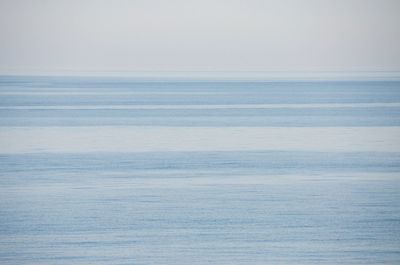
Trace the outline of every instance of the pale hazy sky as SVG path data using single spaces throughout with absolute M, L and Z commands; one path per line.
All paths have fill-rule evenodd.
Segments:
M 277 71 L 400 71 L 400 0 L 196 0 L 17 0 L 0 0 L 0 73 L 15 73 L 65 71 Z

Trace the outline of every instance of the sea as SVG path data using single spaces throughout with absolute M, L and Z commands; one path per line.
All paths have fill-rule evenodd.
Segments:
M 338 264 L 400 264 L 400 81 L 387 79 L 359 80 L 279 80 L 147 79 L 119 77 L 0 76 L 0 265 L 49 264 L 193 265 Z

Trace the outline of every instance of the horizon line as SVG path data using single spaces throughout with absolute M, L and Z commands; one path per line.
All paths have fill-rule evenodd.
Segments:
M 317 71 L 285 71 L 279 70 L 271 71 L 233 70 L 229 71 L 221 70 L 206 70 L 202 71 L 182 70 L 174 70 L 156 71 L 152 70 L 130 71 L 73 71 L 58 71 L 26 72 L 0 72 L 0 77 L 39 77 L 47 77 L 52 78 L 63 77 L 80 78 L 116 78 L 139 79 L 151 81 L 174 80 L 180 80 L 219 81 L 275 81 L 299 81 L 340 80 L 400 80 L 400 71 L 395 70 L 387 71 L 382 70 L 368 71 L 329 71 L 325 70 Z

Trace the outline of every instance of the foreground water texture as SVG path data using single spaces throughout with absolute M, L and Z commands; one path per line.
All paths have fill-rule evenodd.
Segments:
M 0 77 L 0 264 L 9 264 L 230 264 L 400 264 L 400 81 L 281 81 L 277 82 L 189 81 L 155 81 L 109 78 Z

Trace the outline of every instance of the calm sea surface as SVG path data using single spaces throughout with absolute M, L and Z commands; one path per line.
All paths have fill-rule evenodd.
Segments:
M 294 81 L 257 82 L 245 81 L 151 81 L 124 78 L 4 77 L 0 78 L 0 264 L 158 264 L 162 265 L 191 264 L 400 264 L 400 81 Z

